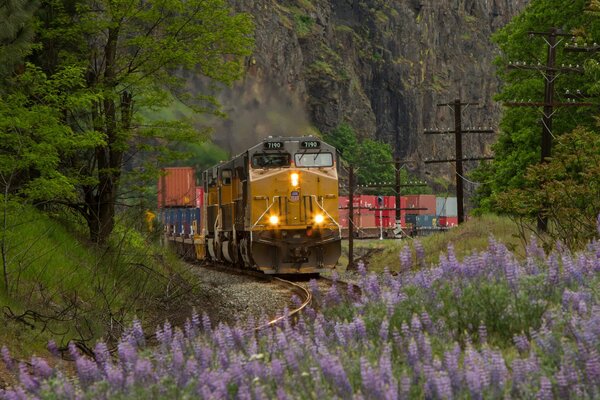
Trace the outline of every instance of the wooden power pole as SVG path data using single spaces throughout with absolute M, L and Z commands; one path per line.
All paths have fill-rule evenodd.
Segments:
M 494 157 L 481 157 L 463 158 L 462 135 L 466 133 L 496 133 L 493 129 L 489 128 L 485 129 L 477 128 L 467 129 L 463 129 L 462 124 L 462 116 L 463 106 L 476 106 L 478 103 L 463 103 L 460 99 L 456 99 L 453 103 L 439 104 L 437 106 L 448 106 L 454 110 L 454 130 L 449 130 L 445 131 L 426 129 L 425 134 L 455 134 L 455 159 L 433 160 L 426 160 L 425 164 L 437 163 L 455 162 L 456 190 L 458 222 L 461 225 L 464 221 L 464 188 L 463 184 L 464 176 L 463 161 L 490 160 Z
M 574 67 L 572 65 L 556 67 L 557 48 L 562 41 L 562 37 L 575 37 L 571 34 L 561 33 L 557 28 L 553 28 L 546 32 L 528 32 L 530 36 L 542 36 L 548 45 L 546 65 L 529 65 L 525 62 L 511 62 L 507 68 L 514 69 L 540 71 L 543 75 L 545 79 L 544 102 L 519 101 L 505 102 L 504 105 L 512 107 L 524 107 L 543 108 L 542 123 L 541 150 L 540 162 L 543 163 L 547 162 L 552 153 L 553 123 L 553 117 L 555 113 L 555 109 L 559 107 L 570 107 L 593 106 L 593 103 L 575 102 L 555 102 L 555 83 L 557 78 L 564 73 L 582 73 L 585 71 L 578 65 Z M 548 220 L 542 211 L 537 218 L 537 227 L 539 232 L 547 232 L 548 228 Z M 574 47 L 572 51 L 594 51 L 591 49 L 585 49 L 579 50 Z M 582 98 L 585 96 L 580 96 L 576 98 Z

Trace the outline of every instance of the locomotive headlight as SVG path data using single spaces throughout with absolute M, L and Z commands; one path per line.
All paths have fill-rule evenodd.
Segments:
M 292 173 L 290 176 L 291 180 L 291 184 L 293 187 L 297 187 L 299 184 L 299 174 L 297 173 Z
M 321 214 L 316 214 L 314 218 L 315 223 L 318 224 L 322 224 L 324 221 L 324 216 Z
M 269 217 L 269 221 L 271 225 L 277 225 L 279 222 L 279 217 L 276 215 L 272 215 Z

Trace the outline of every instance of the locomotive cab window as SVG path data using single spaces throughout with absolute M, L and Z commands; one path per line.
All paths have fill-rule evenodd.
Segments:
M 290 154 L 286 153 L 277 153 L 271 154 L 263 153 L 253 154 L 252 160 L 252 164 L 253 168 L 272 168 L 289 167 L 290 163 Z
M 221 177 L 223 186 L 224 185 L 230 185 L 231 183 L 232 173 L 231 169 L 225 169 L 221 171 Z
M 299 153 L 295 154 L 295 162 L 296 166 L 301 167 L 329 167 L 333 166 L 333 157 L 331 153 L 324 152 L 322 153 Z

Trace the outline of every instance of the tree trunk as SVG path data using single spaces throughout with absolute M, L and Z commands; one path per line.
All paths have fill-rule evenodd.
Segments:
M 117 107 L 114 99 L 110 97 L 115 88 L 115 67 L 117 44 L 119 32 L 118 27 L 109 29 L 107 43 L 104 49 L 105 58 L 104 85 L 109 94 L 103 101 L 99 117 L 103 123 L 103 127 L 106 137 L 106 145 L 97 147 L 95 152 L 97 164 L 98 178 L 98 186 L 95 194 L 86 197 L 86 201 L 89 211 L 88 225 L 92 242 L 105 245 L 114 227 L 115 207 L 122 164 L 123 154 L 123 144 L 120 138 L 117 120 Z M 129 110 L 122 110 L 121 115 L 129 115 Z

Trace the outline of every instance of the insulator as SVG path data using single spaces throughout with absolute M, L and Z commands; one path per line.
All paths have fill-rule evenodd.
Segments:
M 565 94 L 569 94 L 571 92 L 568 90 L 566 90 Z
M 593 46 L 597 46 L 597 43 L 595 42 L 594 41 Z

